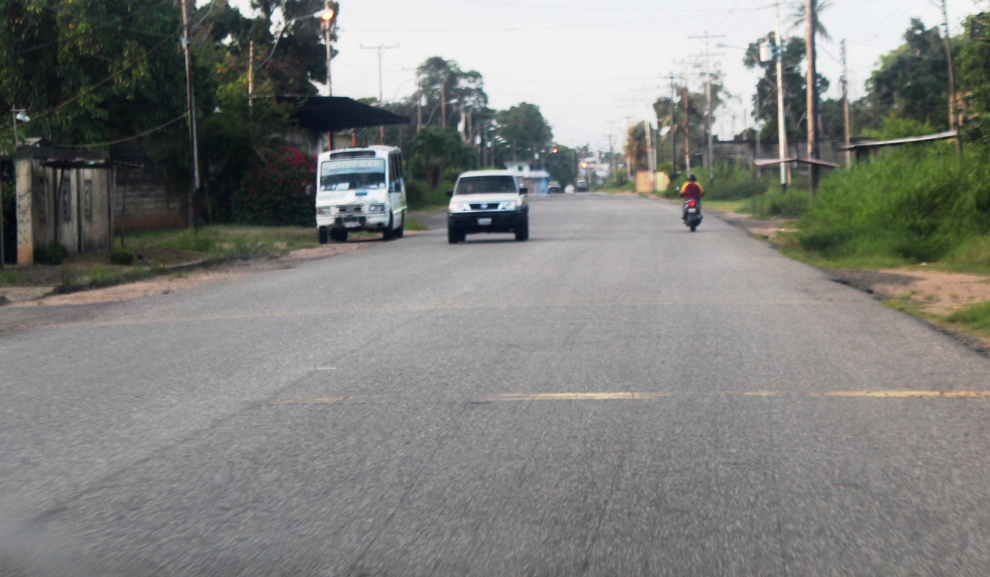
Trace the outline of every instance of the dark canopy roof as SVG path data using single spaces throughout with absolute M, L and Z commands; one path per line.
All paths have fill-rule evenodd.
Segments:
M 400 116 L 384 110 L 367 105 L 346 97 L 335 97 L 313 96 L 297 98 L 293 100 L 303 103 L 302 107 L 293 114 L 303 128 L 321 131 L 331 131 L 388 125 L 407 124 L 411 121 L 408 117 Z

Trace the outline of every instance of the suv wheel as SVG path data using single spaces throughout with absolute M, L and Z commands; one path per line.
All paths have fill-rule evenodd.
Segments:
M 448 227 L 448 242 L 451 244 L 455 244 L 461 242 L 465 240 L 465 234 L 457 229 L 452 227 Z
M 528 215 L 522 218 L 518 224 L 515 229 L 515 237 L 516 241 L 524 241 L 528 240 L 529 236 L 529 232 Z

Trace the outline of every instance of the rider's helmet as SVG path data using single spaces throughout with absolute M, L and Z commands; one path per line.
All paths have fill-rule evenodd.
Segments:
M 697 179 L 697 178 L 694 174 L 690 174 L 688 178 L 689 181 L 696 181 Z

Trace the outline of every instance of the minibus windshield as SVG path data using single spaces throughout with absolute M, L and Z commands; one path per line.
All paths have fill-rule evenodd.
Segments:
M 342 191 L 356 189 L 376 189 L 385 187 L 385 161 L 381 159 L 350 159 L 323 162 L 321 166 L 320 183 L 320 191 Z

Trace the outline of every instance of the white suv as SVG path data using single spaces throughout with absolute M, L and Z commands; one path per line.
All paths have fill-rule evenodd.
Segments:
M 499 233 L 514 232 L 516 241 L 526 241 L 529 237 L 529 206 L 527 202 L 527 188 L 520 186 L 513 172 L 496 170 L 464 172 L 459 176 L 454 190 L 447 193 L 451 198 L 448 209 L 448 241 L 452 244 L 464 241 L 467 233 Z

